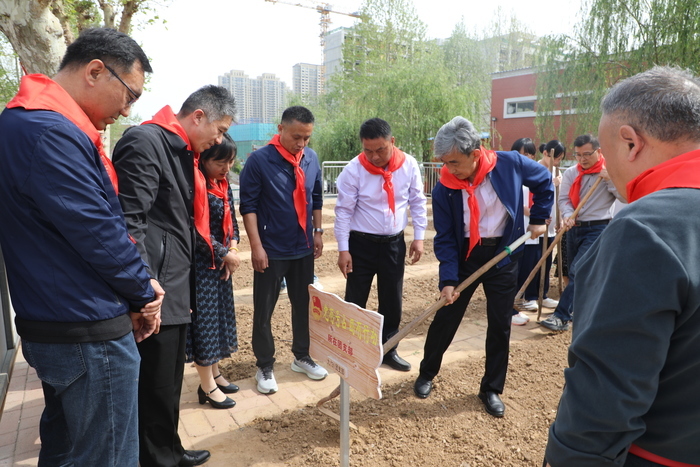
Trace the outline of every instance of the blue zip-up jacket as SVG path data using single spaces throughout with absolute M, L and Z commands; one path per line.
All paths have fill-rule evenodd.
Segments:
M 61 114 L 51 111 L 12 108 L 4 110 L 0 116 L 0 238 L 19 335 L 24 339 L 35 342 L 58 343 L 91 342 L 116 339 L 132 331 L 129 309 L 136 311 L 155 298 L 150 278 L 134 244 L 129 239 L 122 210 L 96 148 L 85 133 Z
M 269 259 L 291 259 L 300 258 L 313 253 L 313 236 L 312 211 L 322 209 L 323 197 L 320 166 L 317 155 L 311 148 L 305 148 L 300 167 L 306 173 L 305 182 L 307 205 L 307 222 L 306 231 L 302 230 L 298 222 L 293 199 L 293 194 L 296 184 L 293 166 L 285 160 L 273 145 L 268 145 L 250 154 L 240 175 L 240 215 L 253 213 L 257 215 L 258 229 L 262 244 Z
M 533 194 L 533 205 L 530 212 L 530 225 L 542 225 L 549 218 L 554 198 L 554 190 L 550 172 L 542 165 L 514 151 L 503 152 L 497 151 L 497 163 L 489 175 L 491 183 L 499 199 L 505 207 L 509 215 L 502 240 L 498 247 L 499 252 L 524 234 L 523 207 L 524 203 L 522 185 L 527 186 Z M 440 262 L 439 271 L 439 285 L 440 291 L 445 286 L 455 286 L 459 284 L 459 266 L 463 259 L 462 255 L 465 238 L 464 211 L 462 190 L 450 189 L 438 182 L 432 192 L 433 218 L 436 234 L 434 238 L 434 252 Z M 497 264 L 499 268 L 509 263 L 522 252 L 522 246 Z

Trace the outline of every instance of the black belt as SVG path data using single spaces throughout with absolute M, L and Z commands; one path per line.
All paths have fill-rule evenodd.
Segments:
M 378 235 L 361 232 L 352 230 L 354 231 L 350 231 L 350 235 L 353 235 L 364 238 L 375 243 L 389 243 L 402 237 L 404 232 L 402 231 L 396 234 L 387 236 L 383 235 Z
M 480 241 L 481 246 L 497 246 L 501 243 L 502 237 L 491 237 L 485 238 L 481 237 Z M 468 244 L 469 240 L 469 237 L 465 237 L 465 240 Z
M 587 227 L 599 225 L 605 225 L 609 224 L 610 221 L 611 220 L 608 219 L 604 220 L 588 221 L 576 222 L 574 225 L 577 227 Z

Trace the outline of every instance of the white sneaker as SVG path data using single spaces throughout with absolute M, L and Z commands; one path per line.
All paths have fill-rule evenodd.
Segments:
M 531 311 L 535 311 L 539 308 L 538 307 L 537 301 L 533 300 L 527 300 L 522 303 L 522 304 L 518 305 L 519 310 Z
M 265 394 L 270 394 L 274 393 L 278 391 L 278 387 L 274 376 L 273 367 L 271 366 L 262 368 L 258 368 L 256 373 L 257 389 L 260 393 Z
M 296 359 L 292 362 L 291 367 L 292 370 L 299 373 L 305 373 L 310 379 L 317 380 L 322 380 L 329 374 L 324 368 L 317 364 L 312 360 L 310 356 L 307 356 L 300 359 Z
M 512 325 L 516 325 L 520 326 L 524 325 L 530 321 L 530 319 L 528 316 L 521 312 L 517 314 L 512 316 Z
M 549 298 L 543 300 L 542 305 L 543 307 L 553 309 L 557 307 L 559 302 L 556 300 Z
M 314 279 L 313 284 L 318 290 L 323 290 L 324 288 L 324 287 L 320 282 L 318 277 L 314 275 Z

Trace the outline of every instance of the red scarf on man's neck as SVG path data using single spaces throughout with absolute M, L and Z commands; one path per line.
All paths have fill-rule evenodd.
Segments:
M 481 238 L 479 230 L 480 211 L 477 198 L 474 194 L 475 189 L 481 184 L 486 177 L 495 167 L 497 160 L 497 154 L 493 151 L 487 150 L 482 146 L 480 150 L 481 155 L 476 168 L 473 183 L 467 179 L 461 180 L 449 172 L 447 166 L 443 166 L 441 171 L 440 182 L 446 187 L 451 189 L 466 190 L 468 194 L 468 207 L 470 211 L 470 235 L 468 252 L 466 257 L 468 258 L 473 248 L 480 242 Z
M 22 77 L 18 93 L 5 107 L 10 108 L 21 107 L 27 110 L 45 110 L 57 112 L 65 117 L 73 123 L 90 138 L 97 150 L 116 193 L 118 193 L 118 184 L 116 172 L 112 163 L 106 154 L 100 134 L 78 103 L 57 83 L 46 76 L 41 74 L 31 74 Z
M 212 270 L 214 267 L 214 254 L 213 245 L 211 239 L 209 221 L 209 209 L 207 193 L 206 179 L 204 175 L 199 169 L 199 153 L 194 153 L 194 222 L 196 230 L 208 245 L 212 255 Z M 192 151 L 191 143 L 187 134 L 169 105 L 165 107 L 155 114 L 151 120 L 143 122 L 142 124 L 155 124 L 174 134 L 178 135 L 187 144 L 187 150 Z
M 374 165 L 369 161 L 364 152 L 359 155 L 359 161 L 362 165 L 370 174 L 377 175 L 381 175 L 384 179 L 383 189 L 387 192 L 389 207 L 395 217 L 395 200 L 394 189 L 392 181 L 392 174 L 401 167 L 406 159 L 405 154 L 394 145 L 392 155 L 385 169 Z
M 283 158 L 293 166 L 296 180 L 296 185 L 293 194 L 294 205 L 299 225 L 307 238 L 308 245 L 307 224 L 307 204 L 305 184 L 305 174 L 300 165 L 304 152 L 303 148 L 298 154 L 293 154 L 283 147 L 280 141 L 280 135 L 276 133 L 268 144 L 273 144 Z
M 207 186 L 208 186 L 208 193 L 212 194 L 223 201 L 223 230 L 224 234 L 222 244 L 227 247 L 234 234 L 232 215 L 229 203 L 228 190 L 229 185 L 227 179 L 219 180 L 209 179 Z
M 627 184 L 627 200 L 630 203 L 654 192 L 669 188 L 693 188 L 700 189 L 700 150 L 695 150 L 672 158 L 643 172 Z
M 580 193 L 583 175 L 600 173 L 605 167 L 605 159 L 601 153 L 599 160 L 594 165 L 587 169 L 583 169 L 581 165 L 577 164 L 578 175 L 570 187 L 569 196 L 570 199 L 574 208 L 577 208 L 580 201 Z

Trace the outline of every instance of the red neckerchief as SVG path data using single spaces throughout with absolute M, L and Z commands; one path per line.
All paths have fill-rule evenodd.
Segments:
M 599 161 L 588 169 L 583 169 L 579 162 L 577 166 L 578 174 L 570 188 L 569 195 L 570 199 L 574 208 L 577 208 L 580 201 L 580 193 L 583 175 L 600 173 L 605 167 L 605 159 L 601 153 Z
M 268 144 L 272 144 L 284 159 L 292 165 L 294 169 L 296 184 L 293 194 L 294 205 L 299 225 L 307 238 L 307 244 L 308 246 L 307 223 L 307 204 L 305 184 L 305 174 L 300 165 L 304 153 L 303 149 L 295 155 L 292 154 L 281 145 L 279 134 L 275 134 Z
M 700 150 L 695 150 L 672 158 L 643 172 L 627 184 L 627 198 L 630 203 L 651 193 L 668 188 L 695 188 L 700 189 Z
M 452 189 L 466 190 L 468 194 L 468 207 L 470 211 L 470 233 L 469 246 L 466 258 L 468 258 L 473 248 L 480 242 L 481 238 L 479 231 L 480 210 L 476 196 L 474 196 L 474 191 L 485 178 L 494 168 L 497 161 L 497 157 L 495 151 L 487 150 L 482 146 L 480 149 L 481 155 L 475 171 L 474 183 L 470 183 L 468 179 L 462 180 L 450 173 L 446 166 L 442 166 L 440 181 L 446 187 Z
M 223 241 L 224 246 L 227 246 L 233 237 L 233 224 L 231 211 L 229 203 L 228 192 L 228 182 L 226 179 L 222 180 L 214 180 L 210 179 L 207 185 L 208 187 L 207 192 L 223 200 L 223 208 L 224 212 L 223 219 L 223 230 L 224 234 Z
M 57 83 L 45 75 L 39 74 L 32 74 L 22 77 L 18 93 L 5 107 L 10 108 L 21 107 L 27 110 L 45 110 L 57 112 L 65 117 L 73 123 L 88 136 L 95 146 L 116 193 L 118 193 L 118 182 L 116 172 L 111 161 L 106 155 L 100 133 L 83 110 L 67 92 Z
M 208 245 L 212 255 L 212 265 L 210 269 L 215 269 L 214 256 L 214 251 L 210 233 L 209 218 L 209 210 L 206 179 L 204 175 L 199 169 L 199 153 L 194 153 L 194 222 L 196 230 Z M 178 135 L 187 144 L 187 150 L 192 151 L 190 140 L 185 130 L 179 122 L 176 116 L 170 106 L 166 106 L 155 114 L 151 120 L 143 122 L 142 125 L 147 124 L 155 124 L 174 134 Z
M 395 198 L 392 180 L 393 172 L 399 169 L 403 164 L 405 160 L 405 154 L 401 150 L 394 146 L 392 155 L 386 167 L 384 168 L 378 167 L 372 164 L 367 158 L 363 151 L 359 156 L 359 161 L 362 165 L 370 174 L 377 175 L 381 175 L 384 179 L 383 189 L 387 192 L 389 207 L 395 217 Z

